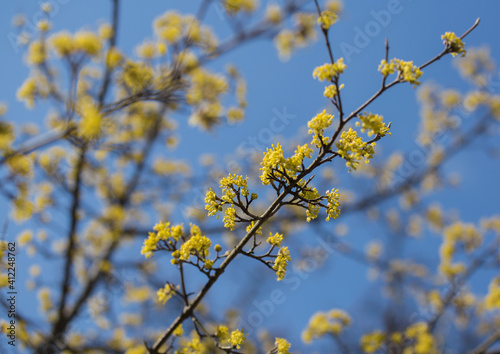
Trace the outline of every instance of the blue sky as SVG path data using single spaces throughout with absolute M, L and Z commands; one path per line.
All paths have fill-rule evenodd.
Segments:
M 461 35 L 480 16 L 480 26 L 465 39 L 466 46 L 490 45 L 492 58 L 500 59 L 499 25 L 500 1 L 468 1 L 354 0 L 345 2 L 345 12 L 340 22 L 333 27 L 331 37 L 335 57 L 345 56 L 348 67 L 343 79 L 346 84 L 343 94 L 344 107 L 350 112 L 377 90 L 380 84 L 380 75 L 376 70 L 384 54 L 384 42 L 387 37 L 390 45 L 390 57 L 397 57 L 421 64 L 441 51 L 443 47 L 440 35 L 451 30 Z M 172 155 L 196 161 L 201 151 L 222 154 L 233 152 L 241 142 L 257 134 L 268 125 L 276 110 L 288 112 L 296 117 L 279 133 L 286 138 L 294 137 L 311 117 L 326 107 L 327 102 L 322 95 L 323 85 L 312 79 L 312 70 L 329 59 L 321 37 L 313 46 L 300 50 L 286 63 L 279 59 L 272 43 L 268 41 L 253 42 L 223 57 L 211 64 L 214 69 L 221 70 L 227 62 L 236 63 L 247 80 L 249 104 L 246 121 L 241 124 L 223 127 L 212 133 L 201 132 L 188 126 L 186 121 L 180 123 L 181 144 Z M 290 291 L 290 284 L 275 284 L 270 289 L 282 289 L 288 299 L 278 307 L 278 311 L 267 319 L 267 323 L 280 331 L 291 331 L 294 345 L 302 347 L 298 338 L 310 315 L 318 310 L 327 310 L 333 306 L 347 309 L 359 300 L 366 298 L 366 289 L 362 286 L 366 278 L 366 268 L 348 260 L 340 259 L 335 256 L 328 260 L 328 266 L 349 269 L 349 272 L 336 272 L 334 277 L 324 278 L 328 274 L 325 269 L 312 272 L 308 278 L 302 280 L 298 291 Z M 491 215 L 499 212 L 500 189 L 493 186 L 500 176 L 498 163 L 489 163 L 479 151 L 474 150 L 451 160 L 447 169 L 461 173 L 463 182 L 459 191 L 440 193 L 440 202 L 445 206 L 457 208 L 466 221 L 476 222 L 482 215 Z M 28 121 L 43 122 L 45 114 L 42 109 L 28 110 L 16 100 L 16 91 L 30 71 L 23 62 L 23 51 L 12 44 L 11 39 L 15 31 L 11 24 L 13 14 L 22 13 L 33 22 L 39 12 L 39 6 L 37 1 L 17 0 L 3 3 L 0 15 L 0 100 L 9 103 L 9 117 L 19 123 Z M 384 115 L 386 121 L 392 121 L 392 136 L 381 143 L 383 149 L 412 149 L 418 123 L 418 107 L 414 89 L 409 85 L 400 85 L 390 91 L 371 106 L 370 110 Z M 199 1 L 149 1 L 125 0 L 122 7 L 118 43 L 128 53 L 145 38 L 153 38 L 151 21 L 171 7 L 184 12 L 192 10 Z M 111 1 L 93 0 L 53 0 L 58 6 L 52 19 L 54 30 L 66 29 L 73 31 L 82 28 L 96 29 L 99 24 L 108 20 Z M 452 58 L 448 56 L 424 70 L 422 82 L 433 81 L 445 87 L 468 88 L 452 66 Z M 221 38 L 227 36 L 229 27 L 214 5 L 209 9 L 207 23 L 213 26 Z M 359 44 L 360 39 L 366 43 L 348 58 L 344 49 Z M 31 294 L 25 293 L 21 298 L 20 309 L 29 306 Z M 22 258 L 20 284 L 31 260 Z M 0 204 L 2 210 L 0 222 L 9 215 L 3 200 Z M 233 269 L 233 275 L 245 271 L 245 261 Z M 351 225 L 352 231 L 365 235 L 371 231 Z M 264 301 L 271 292 L 260 293 L 257 301 Z M 349 284 L 348 289 L 336 284 Z M 294 323 L 284 327 L 278 323 Z M 230 287 L 223 282 L 219 287 Z M 498 93 L 500 86 L 492 87 Z M 232 279 L 230 271 L 226 279 Z M 13 225 L 11 231 L 19 229 Z M 314 246 L 315 240 L 308 240 Z

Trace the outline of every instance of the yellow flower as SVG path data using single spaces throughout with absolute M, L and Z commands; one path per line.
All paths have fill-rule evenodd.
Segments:
M 272 268 L 276 271 L 278 281 L 284 279 L 289 260 L 290 262 L 291 260 L 290 253 L 288 249 L 288 247 L 281 247 L 279 251 L 274 264 Z
M 274 237 L 271 232 L 270 234 L 270 237 L 267 238 L 266 242 L 273 246 L 278 247 L 280 246 L 283 239 L 283 235 L 278 233 L 275 233 Z
M 339 335 L 346 326 L 350 325 L 351 319 L 347 313 L 341 310 L 333 309 L 327 313 L 323 312 L 319 312 L 313 315 L 310 320 L 308 325 L 302 334 L 302 340 L 306 343 L 310 343 L 313 339 L 322 337 L 328 334 L 336 336 Z
M 103 116 L 99 109 L 90 97 L 86 96 L 86 97 L 80 99 L 78 103 L 78 109 L 81 116 L 81 120 L 79 124 L 79 131 L 80 135 L 86 139 L 91 139 L 95 138 L 101 134 L 101 129 Z
M 38 41 L 33 41 L 30 45 L 28 52 L 28 62 L 32 64 L 37 65 L 41 64 L 47 60 L 47 56 L 45 43 Z
M 373 156 L 374 152 L 373 148 L 375 145 L 375 143 L 368 144 L 362 140 L 352 128 L 349 128 L 349 131 L 342 132 L 340 141 L 336 145 L 338 149 L 338 153 L 342 158 L 346 160 L 346 166 L 349 167 L 349 170 L 353 169 L 356 170 L 356 166 L 358 165 L 358 161 L 364 158 L 367 164 Z
M 156 19 L 154 23 L 154 28 L 157 35 L 164 40 L 170 43 L 176 42 L 182 35 L 182 18 L 177 12 L 171 11 L 173 12 L 167 12 L 161 16 Z
M 393 58 L 388 64 L 386 60 L 382 60 L 379 66 L 378 70 L 385 76 L 393 73 L 397 70 L 399 79 L 410 83 L 414 85 L 414 87 L 420 85 L 420 83 L 418 80 L 423 73 L 417 66 L 413 65 L 413 61 L 402 61 L 404 60 Z
M 368 130 L 368 135 L 369 137 L 373 135 L 378 135 L 382 137 L 388 134 L 390 135 L 389 129 L 383 121 L 383 117 L 379 115 L 370 113 L 368 114 L 361 114 L 358 116 L 361 122 L 361 128 L 361 132 L 364 133 Z M 358 121 L 356 124 L 358 127 L 360 124 Z
M 121 62 L 123 58 L 123 55 L 114 47 L 112 47 L 106 52 L 105 61 L 106 66 L 110 68 L 114 68 L 118 66 Z
M 162 305 L 166 304 L 166 303 L 171 297 L 175 295 L 175 291 L 170 284 L 166 284 L 165 286 L 157 291 L 157 296 L 158 302 L 162 304 Z
M 311 143 L 316 145 L 319 148 L 322 144 L 326 144 L 328 141 L 328 137 L 324 135 L 324 130 L 328 128 L 332 123 L 334 116 L 326 113 L 326 109 L 321 112 L 314 117 L 308 122 L 309 134 L 313 134 L 313 139 Z
M 126 85 L 131 89 L 134 94 L 142 90 L 151 83 L 153 76 L 154 76 L 152 68 L 142 63 L 138 62 L 132 62 L 128 61 L 123 70 L 123 80 Z
M 370 333 L 362 336 L 360 341 L 361 347 L 364 353 L 373 353 L 380 349 L 384 343 L 386 339 L 386 334 L 381 331 L 377 330 Z
M 156 53 L 156 43 L 152 42 L 145 42 L 136 48 L 137 55 L 142 58 L 147 59 L 152 59 L 155 57 Z
M 113 29 L 111 25 L 106 23 L 100 26 L 98 31 L 99 35 L 103 40 L 107 40 L 111 38 L 113 35 Z
M 488 292 L 484 300 L 486 310 L 492 310 L 500 308 L 500 278 L 494 278 L 490 283 L 489 285 Z
M 50 37 L 49 41 L 55 52 L 60 56 L 67 56 L 71 54 L 75 49 L 75 45 L 73 37 L 69 32 L 65 31 L 55 34 Z
M 315 68 L 313 72 L 313 77 L 318 79 L 320 81 L 331 81 L 335 78 L 339 76 L 339 74 L 343 73 L 346 67 L 343 61 L 342 57 L 333 64 L 327 63 L 321 66 Z
M 234 108 L 234 107 L 228 109 L 227 114 L 228 122 L 230 123 L 239 122 L 243 120 L 244 116 L 244 111 L 240 108 Z
M 291 31 L 286 29 L 281 31 L 275 36 L 274 41 L 275 45 L 278 50 L 279 57 L 283 60 L 287 60 L 290 56 L 292 51 L 296 46 L 295 34 Z
M 445 34 L 441 36 L 441 39 L 443 39 L 444 43 L 449 50 L 452 55 L 453 56 L 455 56 L 460 53 L 463 58 L 466 54 L 466 50 L 464 48 L 464 44 L 460 38 L 456 36 L 456 34 L 452 32 L 446 32 Z
M 37 24 L 38 29 L 42 32 L 46 32 L 50 30 L 51 26 L 51 24 L 48 20 L 44 19 L 40 21 Z
M 341 209 L 340 204 L 340 194 L 338 191 L 338 189 L 334 189 L 334 190 L 326 192 L 327 202 L 328 200 L 327 209 L 327 216 L 326 221 L 330 221 L 330 218 L 335 219 L 339 217 L 337 216 L 340 216 Z
M 195 254 L 204 259 L 209 256 L 209 249 L 211 245 L 211 241 L 206 236 L 198 235 L 193 235 L 190 239 L 183 244 L 180 249 L 180 255 L 179 259 L 184 260 L 188 260 L 191 254 Z
M 336 13 L 328 10 L 324 10 L 326 11 L 322 11 L 320 16 L 317 21 L 320 26 L 324 29 L 327 30 L 337 21 L 338 17 Z
M 283 15 L 282 15 L 280 7 L 277 5 L 271 4 L 267 6 L 266 11 L 265 17 L 268 22 L 275 24 L 279 24 L 282 20 Z
M 332 99 L 339 94 L 336 86 L 334 85 L 330 85 L 325 87 L 324 93 L 323 95 L 328 98 Z M 343 88 L 344 87 L 344 83 L 339 86 L 339 90 Z
M 94 56 L 100 53 L 102 45 L 100 38 L 95 34 L 91 32 L 82 31 L 76 33 L 74 37 L 74 45 L 76 50 L 79 50 L 91 56 Z
M 227 12 L 231 14 L 235 14 L 239 12 L 239 11 L 252 12 L 256 9 L 258 5 L 258 1 L 256 0 L 225 0 L 224 2 Z
M 236 346 L 237 349 L 240 349 L 241 345 L 243 344 L 245 340 L 245 336 L 242 330 L 234 330 L 236 331 L 232 331 L 230 336 L 229 341 L 231 345 Z
M 227 209 L 226 207 L 224 218 L 223 217 L 224 227 L 225 227 L 232 231 L 234 230 L 235 226 L 236 214 L 236 210 L 232 207 L 228 207 Z
M 291 354 L 291 352 L 289 350 L 291 346 L 291 344 L 286 341 L 288 340 L 281 338 L 275 338 L 275 345 L 277 350 L 277 354 Z

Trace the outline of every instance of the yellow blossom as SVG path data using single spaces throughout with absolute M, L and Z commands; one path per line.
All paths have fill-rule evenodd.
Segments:
M 327 63 L 321 66 L 315 68 L 313 72 L 313 77 L 318 79 L 320 81 L 331 81 L 335 78 L 339 76 L 339 74 L 343 73 L 346 67 L 343 61 L 343 58 L 339 58 L 334 64 Z
M 131 89 L 134 94 L 142 90 L 151 83 L 153 76 L 153 70 L 148 66 L 142 63 L 138 62 L 132 62 L 128 61 L 123 70 L 123 80 L 126 85 Z
M 370 144 L 363 142 L 361 138 L 357 137 L 357 133 L 349 127 L 349 131 L 342 132 L 340 141 L 336 145 L 338 149 L 338 153 L 342 158 L 346 160 L 346 166 L 350 169 L 356 170 L 356 167 L 359 162 L 357 161 L 364 159 L 367 164 L 373 156 L 374 152 L 373 148 L 376 144 L 374 142 Z
M 319 312 L 313 315 L 309 321 L 308 325 L 302 334 L 302 340 L 308 344 L 315 338 L 320 338 L 328 334 L 339 335 L 346 326 L 350 325 L 351 319 L 347 313 L 341 310 L 334 309 L 327 312 Z
M 81 120 L 79 124 L 79 131 L 80 135 L 86 139 L 92 139 L 98 137 L 101 133 L 101 131 L 103 116 L 98 107 L 89 96 L 80 99 L 78 103 L 78 110 L 81 116 Z
M 75 45 L 73 37 L 69 32 L 65 31 L 55 34 L 50 37 L 49 41 L 55 52 L 60 56 L 67 56 L 71 54 L 75 49 Z
M 290 262 L 291 260 L 290 253 L 288 249 L 288 247 L 281 247 L 279 251 L 274 264 L 272 268 L 276 271 L 278 281 L 284 279 L 289 260 Z
M 377 135 L 382 137 L 388 134 L 390 135 L 389 128 L 383 121 L 383 117 L 376 114 L 369 113 L 367 114 L 361 114 L 358 116 L 361 122 L 361 128 L 361 132 L 364 133 L 368 130 L 368 136 Z M 358 121 L 356 124 L 358 127 L 360 124 Z
M 272 233 L 270 233 L 270 237 L 267 238 L 266 242 L 273 246 L 278 247 L 280 246 L 283 239 L 283 235 L 278 233 L 275 233 L 275 235 L 272 235 Z
M 100 38 L 95 34 L 91 32 L 82 31 L 75 33 L 74 39 L 74 43 L 75 49 L 83 52 L 91 56 L 94 56 L 100 53 L 102 46 Z
M 276 354 L 291 354 L 290 349 L 291 345 L 286 339 L 280 338 L 275 338 L 275 344 L 277 352 Z
M 41 64 L 47 60 L 47 56 L 46 47 L 45 43 L 40 41 L 33 41 L 30 45 L 28 52 L 28 62 L 32 64 L 37 65 Z
M 334 190 L 326 192 L 327 202 L 328 200 L 327 209 L 327 216 L 326 221 L 330 221 L 330 218 L 335 219 L 339 217 L 337 216 L 340 216 L 341 207 L 340 206 L 340 194 L 338 191 L 338 189 L 334 189 Z
M 236 346 L 237 349 L 240 349 L 241 345 L 243 344 L 245 340 L 245 336 L 242 330 L 235 330 L 233 331 L 232 331 L 230 336 L 229 341 L 231 345 Z
M 286 29 L 281 31 L 275 36 L 274 41 L 275 45 L 278 50 L 279 57 L 283 60 L 285 60 L 289 58 L 292 52 L 296 45 L 295 34 L 291 31 Z
M 110 24 L 106 23 L 100 26 L 98 32 L 100 37 L 104 40 L 109 40 L 113 35 L 113 28 Z
M 268 22 L 275 24 L 277 24 L 281 22 L 283 16 L 280 7 L 277 5 L 271 4 L 267 6 L 266 11 L 265 17 Z
M 164 40 L 170 43 L 176 42 L 182 35 L 182 17 L 178 13 L 173 11 L 169 11 L 157 18 L 154 23 L 154 28 L 157 35 Z
M 122 61 L 123 59 L 123 55 L 114 47 L 112 47 L 106 52 L 105 57 L 105 62 L 106 66 L 110 68 L 114 68 L 118 66 Z
M 211 245 L 211 241 L 206 236 L 198 235 L 193 235 L 190 239 L 183 244 L 180 249 L 180 255 L 179 259 L 184 260 L 188 260 L 191 254 L 195 254 L 203 259 L 207 258 L 209 254 L 209 249 Z
M 236 211 L 233 207 L 229 207 L 225 209 L 225 214 L 223 219 L 224 225 L 224 227 L 228 228 L 229 230 L 233 231 L 235 227 L 236 215 Z
M 377 330 L 367 334 L 366 334 L 361 337 L 360 344 L 362 349 L 364 353 L 373 353 L 380 349 L 384 343 L 386 339 L 386 334 L 381 331 Z
M 328 98 L 332 99 L 338 95 L 338 91 L 336 86 L 334 85 L 330 85 L 325 87 L 324 93 L 323 95 Z M 344 87 L 344 83 L 339 86 L 339 90 L 343 88 Z
M 224 0 L 224 4 L 228 13 L 233 14 L 235 14 L 241 11 L 248 12 L 254 12 L 258 5 L 258 1 L 256 0 Z
M 51 26 L 51 24 L 48 20 L 44 19 L 40 21 L 37 24 L 38 29 L 42 32 L 46 32 L 50 30 Z
M 162 305 L 166 304 L 166 303 L 171 297 L 175 295 L 175 291 L 173 287 L 169 284 L 167 283 L 165 286 L 157 291 L 157 296 L 158 302 L 162 304 Z
M 456 34 L 452 32 L 446 32 L 445 34 L 441 36 L 441 39 L 443 39 L 444 43 L 449 50 L 452 55 L 452 56 L 456 56 L 457 54 L 461 54 L 462 57 L 464 57 L 466 53 L 465 49 L 464 48 L 464 44 L 460 38 L 456 36 Z
M 326 113 L 326 109 L 321 112 L 314 117 L 308 122 L 308 126 L 309 130 L 308 133 L 313 135 L 313 139 L 311 143 L 314 144 L 319 148 L 322 144 L 326 144 L 328 141 L 328 137 L 324 135 L 324 130 L 328 128 L 332 123 L 334 116 Z
M 322 11 L 320 16 L 317 21 L 320 26 L 324 29 L 327 30 L 337 21 L 338 17 L 336 13 L 332 11 L 327 10 L 323 11 Z

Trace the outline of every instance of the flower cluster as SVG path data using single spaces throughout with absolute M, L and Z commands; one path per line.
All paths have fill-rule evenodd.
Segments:
M 208 212 L 209 216 L 217 215 L 218 211 L 222 211 L 222 205 L 227 204 L 230 206 L 224 210 L 224 218 L 223 220 L 225 227 L 234 231 L 236 219 L 236 210 L 234 207 L 235 203 L 241 202 L 239 196 L 247 197 L 249 196 L 248 183 L 248 177 L 244 178 L 240 175 L 230 174 L 228 176 L 221 179 L 220 183 L 220 187 L 223 193 L 221 198 L 218 198 L 214 191 L 210 188 L 207 192 L 205 200 L 206 205 L 205 208 Z M 256 193 L 251 193 L 251 200 L 259 198 Z
M 233 14 L 235 14 L 241 11 L 247 12 L 251 12 L 255 11 L 258 5 L 258 4 L 257 0 L 224 0 L 224 4 L 228 13 Z
M 444 230 L 444 240 L 440 250 L 440 255 L 441 259 L 440 268 L 441 273 L 447 277 L 451 278 L 461 273 L 465 270 L 465 265 L 461 262 L 452 263 L 452 259 L 455 253 L 458 243 L 463 243 L 467 252 L 471 252 L 482 244 L 482 234 L 471 224 L 465 224 L 458 222 L 451 225 Z
M 452 32 L 446 32 L 445 34 L 441 36 L 441 38 L 446 46 L 449 49 L 452 56 L 456 56 L 457 54 L 461 54 L 462 57 L 464 57 L 466 53 L 466 51 L 464 47 L 464 44 L 460 38 L 456 36 L 456 34 Z
M 279 251 L 274 264 L 272 268 L 276 271 L 278 281 L 284 279 L 289 260 L 290 262 L 291 260 L 290 253 L 288 249 L 288 247 L 281 247 Z
M 377 135 L 382 137 L 388 134 L 390 135 L 389 128 L 383 121 L 383 117 L 380 115 L 370 113 L 368 114 L 361 114 L 358 116 L 361 122 L 357 122 L 356 125 L 357 126 L 361 125 L 361 132 L 364 133 L 368 130 L 368 136 Z
M 251 221 L 253 222 L 250 222 L 246 228 L 246 231 L 248 234 L 255 224 L 255 221 Z M 262 227 L 260 227 L 255 231 L 255 235 L 262 235 Z M 255 197 L 254 199 L 256 199 Z
M 153 252 L 157 250 L 157 245 L 159 241 L 163 240 L 168 242 L 170 238 L 175 242 L 182 236 L 183 232 L 182 225 L 170 226 L 170 222 L 165 223 L 161 221 L 154 226 L 154 232 L 150 232 L 148 237 L 144 242 L 142 249 L 141 254 L 144 254 L 146 258 L 152 257 Z
M 422 74 L 422 71 L 417 66 L 413 65 L 413 61 L 404 61 L 400 59 L 394 58 L 389 63 L 385 60 L 382 60 L 379 66 L 378 70 L 385 76 L 392 74 L 397 70 L 399 79 L 417 86 L 421 84 L 418 80 Z
M 330 221 L 330 218 L 335 219 L 339 217 L 341 209 L 339 200 L 340 196 L 338 189 L 334 189 L 336 190 L 328 191 L 326 192 L 327 202 L 328 202 L 327 207 L 327 216 L 326 221 Z
M 380 349 L 386 340 L 386 334 L 380 330 L 376 330 L 372 332 L 364 335 L 360 338 L 360 344 L 361 348 L 364 353 L 373 353 Z
M 336 23 L 338 16 L 335 12 L 327 10 L 323 11 L 322 11 L 317 21 L 318 23 L 323 29 L 328 30 L 332 25 Z
M 275 235 L 272 235 L 272 233 L 270 233 L 270 237 L 267 238 L 266 242 L 273 246 L 278 247 L 280 246 L 282 241 L 283 241 L 283 234 L 275 233 Z
M 149 66 L 143 63 L 139 62 L 134 62 L 130 61 L 125 64 L 123 71 L 122 76 L 123 81 L 128 88 L 134 93 L 138 93 L 145 88 L 151 83 L 154 76 L 153 69 Z
M 328 128 L 332 123 L 334 116 L 326 113 L 326 110 L 324 110 L 315 116 L 308 122 L 309 134 L 313 134 L 313 139 L 311 144 L 315 144 L 318 148 L 324 145 L 328 142 L 328 137 L 324 135 L 324 130 Z
M 97 34 L 87 31 L 80 31 L 73 35 L 68 32 L 62 32 L 55 34 L 49 38 L 49 42 L 56 54 L 62 57 L 67 57 L 73 54 L 85 54 L 89 56 L 96 56 L 101 53 L 102 45 L 101 39 Z
M 262 173 L 260 177 L 264 185 L 269 185 L 272 179 L 270 176 L 275 173 L 272 171 L 285 162 L 285 159 L 283 155 L 283 150 L 282 146 L 278 143 L 275 148 L 274 143 L 271 149 L 267 148 L 262 161 L 260 171 L 261 169 Z
M 245 340 L 245 335 L 243 331 L 237 329 L 229 333 L 228 327 L 224 325 L 219 325 L 216 332 L 215 336 L 217 337 L 220 344 L 225 345 L 229 344 L 239 349 Z
M 221 198 L 224 202 L 232 204 L 234 199 L 237 195 L 237 193 L 245 197 L 249 195 L 248 184 L 248 177 L 244 178 L 240 175 L 233 174 L 229 174 L 228 177 L 222 178 L 220 182 L 220 187 L 222 190 L 223 195 Z
M 291 354 L 290 350 L 291 344 L 286 340 L 282 338 L 275 338 L 275 344 L 277 352 L 277 354 Z
M 313 72 L 313 78 L 317 78 L 320 81 L 331 81 L 335 78 L 337 78 L 340 74 L 344 72 L 344 71 L 347 66 L 343 63 L 343 58 L 339 58 L 334 64 L 327 63 L 321 66 L 315 68 Z
M 337 89 L 337 86 L 333 85 L 326 86 L 323 95 L 326 97 L 332 99 L 338 95 L 338 90 L 342 89 L 344 87 L 344 83 L 339 86 L 339 89 Z
M 306 213 L 306 221 L 309 222 L 312 220 L 316 219 L 319 213 L 320 207 L 318 202 L 321 198 L 321 197 L 316 188 L 305 188 L 300 191 L 299 195 L 305 200 L 309 201 Z
M 172 286 L 171 284 L 167 283 L 164 287 L 159 289 L 157 292 L 157 298 L 159 303 L 163 305 L 173 296 L 175 295 L 175 290 Z
M 283 147 L 278 143 L 275 147 L 273 144 L 271 149 L 267 148 L 262 161 L 260 170 L 262 171 L 261 180 L 264 185 L 269 185 L 273 179 L 287 180 L 285 176 L 289 178 L 295 177 L 302 169 L 302 165 L 305 158 L 311 158 L 313 150 L 307 144 L 297 147 L 294 155 L 287 159 L 283 155 Z
M 374 151 L 373 147 L 376 146 L 374 142 L 370 144 L 363 142 L 361 138 L 357 136 L 357 132 L 351 128 L 347 131 L 342 132 L 340 141 L 336 145 L 338 149 L 338 153 L 342 158 L 346 160 L 346 165 L 351 171 L 351 169 L 355 170 L 360 160 L 364 158 L 366 163 L 373 157 Z
M 79 134 L 84 138 L 88 140 L 98 137 L 101 133 L 101 130 L 103 115 L 100 111 L 96 103 L 89 97 L 85 96 L 79 100 L 78 105 L 78 110 L 81 116 L 81 120 L 78 127 Z
M 435 340 L 429 330 L 427 322 L 419 322 L 412 325 L 406 329 L 405 334 L 405 338 L 409 339 L 413 343 L 411 347 L 408 347 L 408 353 L 422 353 L 437 354 L 438 352 Z
M 500 278 L 497 277 L 492 280 L 489 285 L 488 292 L 486 296 L 484 301 L 485 305 L 485 309 L 492 310 L 500 308 Z
M 191 76 L 192 83 L 187 93 L 186 99 L 189 104 L 200 104 L 203 100 L 211 103 L 218 102 L 220 95 L 226 92 L 228 88 L 228 84 L 225 78 L 218 74 L 213 74 L 201 69 L 196 69 Z
M 209 249 L 211 245 L 211 240 L 204 236 L 198 226 L 194 224 L 191 224 L 190 233 L 189 239 L 181 245 L 180 251 L 173 252 L 173 256 L 174 258 L 172 263 L 176 263 L 177 259 L 187 261 L 191 255 L 195 255 L 205 261 L 209 254 Z
M 225 227 L 230 230 L 233 231 L 235 227 L 236 217 L 236 211 L 234 207 L 229 207 L 225 209 L 225 214 L 223 220 L 224 224 L 224 228 Z
M 214 191 L 211 188 L 207 191 L 205 201 L 206 205 L 205 208 L 208 212 L 208 216 L 214 216 L 219 217 L 217 213 L 222 210 L 222 204 L 217 201 L 217 197 Z
M 236 217 L 236 210 L 234 207 L 235 203 L 241 203 L 240 196 L 247 197 L 250 193 L 248 190 L 248 177 L 244 178 L 241 176 L 229 174 L 228 176 L 221 179 L 220 183 L 220 187 L 222 190 L 222 197 L 218 198 L 214 191 L 210 188 L 207 192 L 205 199 L 206 204 L 205 209 L 208 210 L 208 215 L 211 216 L 216 215 L 218 219 L 217 211 L 222 211 L 222 205 L 227 204 L 230 206 L 224 211 L 224 226 L 232 231 L 235 227 Z M 252 193 L 250 197 L 251 200 L 259 198 L 256 193 Z
M 322 337 L 328 334 L 336 336 L 339 335 L 346 326 L 350 325 L 351 319 L 347 313 L 341 310 L 333 309 L 326 313 L 322 312 L 319 312 L 313 315 L 310 320 L 307 328 L 302 332 L 302 338 L 305 343 L 310 343 L 313 339 Z
M 234 330 L 236 331 L 232 331 L 229 340 L 230 344 L 234 346 L 238 349 L 240 349 L 241 345 L 243 344 L 245 340 L 245 336 L 243 331 L 241 330 Z
M 21 101 L 25 101 L 26 106 L 29 108 L 34 108 L 35 100 L 38 96 L 44 98 L 48 96 L 51 91 L 49 84 L 44 76 L 36 75 L 38 76 L 27 78 L 17 92 L 17 98 Z

